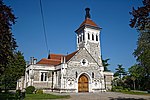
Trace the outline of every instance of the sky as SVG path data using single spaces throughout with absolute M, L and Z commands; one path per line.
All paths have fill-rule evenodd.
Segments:
M 129 13 L 133 7 L 137 8 L 137 7 L 142 5 L 142 0 L 42 0 L 43 11 L 44 15 L 45 25 L 47 38 L 48 48 L 50 51 L 50 53 L 62 54 L 66 55 L 67 53 L 71 53 L 76 51 L 76 33 L 74 32 L 85 19 L 85 8 L 88 7 L 90 8 L 91 19 L 100 27 L 102 28 L 100 36 L 102 57 L 105 59 L 109 58 L 110 60 L 107 62 L 110 64 L 109 69 L 114 72 L 118 64 L 122 64 L 126 71 L 130 67 L 136 63 L 136 61 L 133 55 L 134 49 L 136 49 L 137 43 L 138 34 L 136 30 L 129 27 L 129 22 L 132 17 Z M 43 58 L 48 58 L 48 53 L 46 47 L 45 39 L 43 30 L 41 13 L 40 10 L 40 0 L 4 0 L 4 3 L 12 8 L 14 13 L 17 18 L 16 23 L 12 28 L 12 31 L 19 47 L 16 49 L 21 51 L 24 55 L 26 61 L 30 61 L 30 57 L 35 57 L 38 61 Z

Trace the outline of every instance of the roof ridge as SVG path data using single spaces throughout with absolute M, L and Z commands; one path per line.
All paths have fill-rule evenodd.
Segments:
M 90 25 L 95 27 L 99 27 L 98 26 L 92 19 L 88 18 L 87 18 L 81 23 L 80 27 L 82 27 L 84 25 Z
M 66 62 L 70 60 L 79 50 L 77 50 L 65 56 L 66 58 Z
M 62 54 L 56 54 L 52 53 L 48 55 L 56 55 L 65 56 Z
M 58 59 L 53 59 L 43 58 L 40 60 L 60 60 Z
M 59 65 L 61 62 L 61 60 L 56 59 L 52 59 L 42 58 L 41 60 L 36 63 L 37 64 L 42 64 L 53 65 L 56 66 L 54 65 Z
M 61 60 L 61 56 L 62 57 L 66 56 L 62 54 L 49 54 L 48 57 L 48 59 L 57 59 Z

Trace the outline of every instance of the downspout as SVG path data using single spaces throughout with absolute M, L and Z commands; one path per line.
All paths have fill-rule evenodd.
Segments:
M 104 81 L 105 91 L 106 89 L 106 76 L 104 74 Z
M 52 70 L 52 86 L 51 87 L 53 93 L 53 78 L 54 72 Z

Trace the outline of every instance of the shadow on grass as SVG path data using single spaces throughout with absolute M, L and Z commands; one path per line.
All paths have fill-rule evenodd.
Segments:
M 7 92 L 8 93 L 0 93 L 0 100 L 16 100 L 15 94 Z
M 120 97 L 116 98 L 110 97 L 109 96 L 110 100 L 147 100 L 142 98 L 137 99 L 133 98 L 124 98 Z

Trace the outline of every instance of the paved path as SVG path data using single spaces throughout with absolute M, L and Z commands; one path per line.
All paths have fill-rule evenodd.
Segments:
M 61 99 L 64 100 L 150 100 L 150 96 L 136 95 L 132 95 L 119 93 L 113 92 L 104 92 L 100 93 L 69 93 L 67 94 L 71 96 L 71 98 L 69 99 Z M 62 95 L 66 95 L 66 93 L 64 94 L 63 92 Z

